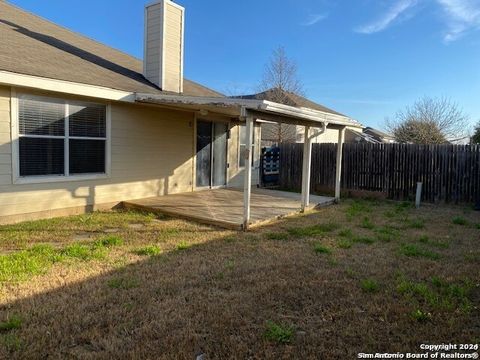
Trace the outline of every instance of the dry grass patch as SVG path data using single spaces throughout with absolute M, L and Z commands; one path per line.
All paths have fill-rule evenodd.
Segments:
M 173 219 L 132 212 L 95 213 L 88 216 L 41 221 L 0 228 L 0 301 L 0 346 L 0 358 L 16 359 L 35 358 L 130 358 L 191 359 L 201 352 L 209 359 L 236 358 L 319 358 L 332 359 L 355 358 L 358 352 L 396 352 L 417 351 L 419 341 L 426 339 L 432 343 L 471 343 L 478 339 L 480 290 L 478 286 L 480 254 L 478 248 L 479 229 L 474 226 L 454 226 L 452 218 L 462 215 L 471 225 L 480 223 L 479 214 L 462 208 L 425 206 L 417 211 L 411 204 L 375 201 L 347 201 L 339 205 L 279 221 L 245 234 Z M 78 241 L 74 234 L 89 234 L 88 238 Z M 366 216 L 374 226 L 361 227 Z M 422 227 L 410 225 L 415 219 L 422 219 Z M 12 314 L 23 320 L 17 326 Z M 440 255 L 433 260 L 428 252 Z

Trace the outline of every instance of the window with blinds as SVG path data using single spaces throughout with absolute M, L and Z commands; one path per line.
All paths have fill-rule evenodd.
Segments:
M 41 176 L 65 176 L 93 174 L 106 174 L 106 145 L 107 141 L 106 122 L 106 107 L 102 105 L 81 103 L 52 99 L 32 97 L 19 97 L 19 121 L 19 173 L 20 177 Z

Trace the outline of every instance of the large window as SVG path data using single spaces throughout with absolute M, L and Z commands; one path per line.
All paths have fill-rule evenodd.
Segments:
M 18 98 L 18 174 L 21 178 L 40 177 L 72 177 L 76 176 L 106 174 L 107 152 L 107 115 L 106 106 L 97 104 L 74 102 L 40 97 L 22 96 Z

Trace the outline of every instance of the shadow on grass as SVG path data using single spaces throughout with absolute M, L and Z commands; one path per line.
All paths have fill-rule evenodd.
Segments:
M 428 323 L 422 328 L 401 317 L 404 308 L 389 308 L 397 305 L 362 301 L 362 294 L 355 280 L 347 280 L 342 268 L 332 267 L 326 258 L 314 253 L 308 241 L 267 241 L 258 231 L 248 234 L 239 233 L 234 236 L 215 236 L 214 228 L 209 242 L 144 258 L 139 262 L 106 272 L 102 271 L 102 263 L 88 263 L 88 267 L 70 270 L 79 281 L 65 285 L 62 277 L 68 268 L 45 277 L 54 290 L 34 295 L 29 291 L 6 286 L 2 290 L 20 292 L 22 299 L 0 306 L 0 321 L 15 315 L 22 319 L 21 327 L 0 333 L 0 358 L 77 358 L 86 359 L 119 358 L 194 359 L 196 354 L 205 353 L 210 358 L 350 358 L 362 351 L 402 351 L 416 348 L 417 337 L 440 341 L 447 332 L 450 340 L 467 340 L 471 330 L 452 324 L 443 331 Z M 290 327 L 296 330 L 288 344 L 271 342 L 264 334 L 270 321 Z M 393 322 L 379 325 L 375 311 L 393 311 L 389 316 Z M 277 231 L 289 220 L 282 220 L 261 231 Z M 43 287 L 37 282 L 43 277 L 31 281 L 24 286 Z M 349 347 L 338 346 L 339 337 Z M 392 332 L 398 332 L 398 336 L 392 340 Z

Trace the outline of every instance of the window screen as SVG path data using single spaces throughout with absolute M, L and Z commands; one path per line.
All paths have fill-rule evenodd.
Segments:
M 106 173 L 106 107 L 102 105 L 73 103 L 60 100 L 31 97 L 19 98 L 19 159 L 20 177 L 55 175 L 65 176 L 81 174 Z

